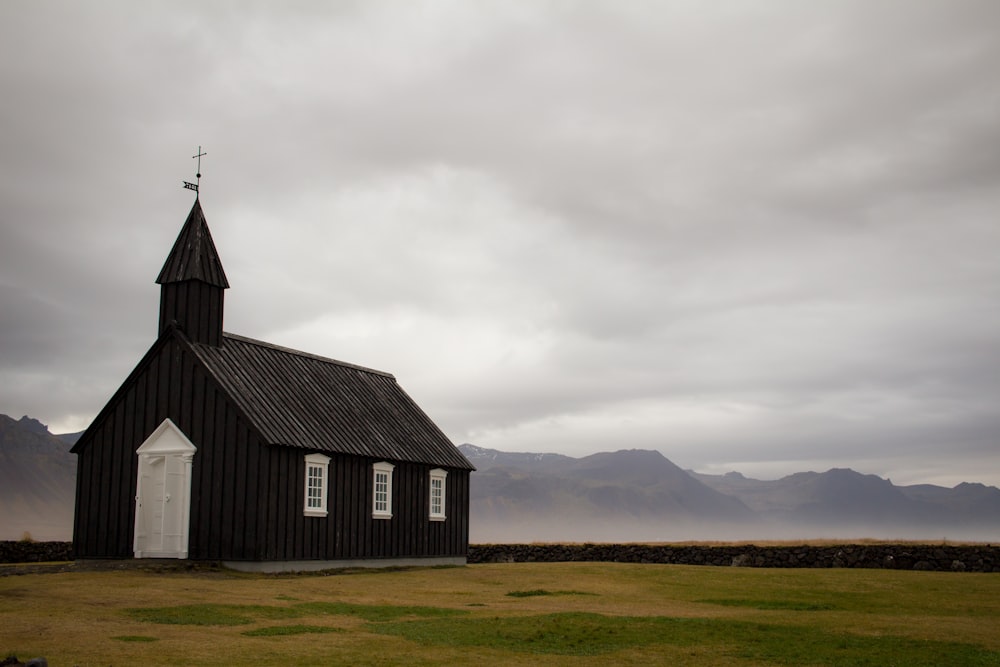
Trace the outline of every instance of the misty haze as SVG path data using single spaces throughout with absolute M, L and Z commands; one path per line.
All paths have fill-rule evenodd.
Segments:
M 887 480 L 845 469 L 799 473 L 771 482 L 749 479 L 737 473 L 715 476 L 683 471 L 656 451 L 630 450 L 601 453 L 577 459 L 554 454 L 501 452 L 465 444 L 459 448 L 478 469 L 471 480 L 471 541 L 476 543 L 573 541 L 578 542 L 649 542 L 844 539 L 995 541 L 1000 534 L 1000 489 L 968 482 L 951 489 L 928 485 L 897 487 Z
M 226 298 L 224 330 L 372 368 L 390 369 L 451 442 L 498 452 L 549 452 L 530 465 L 473 463 L 473 540 L 659 540 L 842 537 L 997 539 L 1000 433 L 1000 150 L 1000 2 L 986 0 L 784 1 L 749 3 L 256 3 L 236 8 L 203 3 L 68 2 L 0 2 L 0 123 L 0 410 L 66 434 L 86 428 L 142 357 L 156 333 L 158 269 L 193 195 L 181 182 L 197 180 L 233 290 Z M 16 472 L 9 443 L 3 449 L 4 518 L 34 516 L 56 535 L 73 494 L 64 487 L 71 466 L 36 427 L 32 472 Z
M 575 458 L 557 454 L 504 452 L 465 444 L 458 448 L 479 469 L 471 476 L 470 539 L 472 543 L 531 542 L 656 542 L 844 539 L 990 541 L 1000 540 L 1000 489 L 969 482 L 950 488 L 930 485 L 894 486 L 890 481 L 845 469 L 799 473 L 774 481 L 753 480 L 735 472 L 724 475 L 704 475 L 680 469 L 657 451 L 625 450 Z M 0 417 L 0 539 L 20 539 L 26 530 L 37 540 L 67 540 L 71 539 L 76 460 L 69 450 L 79 433 L 55 437 L 37 419 Z

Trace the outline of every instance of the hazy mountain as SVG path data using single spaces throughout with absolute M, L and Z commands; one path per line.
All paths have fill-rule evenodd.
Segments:
M 737 472 L 709 476 L 682 470 L 657 451 L 625 450 L 577 458 L 556 454 L 503 452 L 467 444 L 458 447 L 477 468 L 471 479 L 470 535 L 473 542 L 536 541 L 679 541 L 684 540 L 848 538 L 937 538 L 1000 541 L 1000 488 L 965 482 L 952 488 L 929 485 L 895 486 L 888 480 L 847 469 L 798 473 L 773 481 L 750 479 Z M 0 414 L 0 539 L 19 539 L 26 530 L 37 540 L 71 539 L 77 457 L 68 452 L 81 433 L 52 435 L 46 426 L 27 416 L 17 420 Z
M 738 500 L 715 491 L 691 476 L 656 451 L 630 450 L 597 454 L 579 459 L 555 454 L 506 453 L 465 444 L 458 447 L 477 468 L 471 480 L 471 529 L 473 541 L 542 540 L 600 541 L 615 540 L 666 540 L 683 527 L 694 529 L 708 521 L 719 526 L 736 526 L 755 519 L 754 513 Z
M 902 492 L 908 497 L 914 500 L 943 507 L 971 521 L 988 522 L 996 522 L 1000 516 L 1000 489 L 978 483 L 963 482 L 952 488 L 930 485 L 917 485 L 900 487 Z
M 467 443 L 458 447 L 468 460 L 474 464 L 479 471 L 484 471 L 494 467 L 530 468 L 535 471 L 546 471 L 552 469 L 557 469 L 577 460 L 567 456 L 548 453 L 513 453 L 484 448 Z
M 812 525 L 835 529 L 849 527 L 866 529 L 875 537 L 897 530 L 895 536 L 946 536 L 955 539 L 972 539 L 993 540 L 1000 534 L 1000 489 L 979 484 L 962 483 L 951 489 L 932 485 L 896 486 L 890 481 L 874 475 L 865 475 L 849 469 L 832 469 L 822 473 L 802 472 L 771 481 L 750 479 L 738 473 L 715 475 L 691 474 L 719 492 L 738 498 L 761 516 L 793 526 Z
M 70 447 L 76 444 L 76 443 L 85 431 L 80 431 L 74 433 L 58 434 L 52 436 L 64 443 Z
M 35 540 L 67 540 L 71 538 L 75 491 L 76 457 L 68 451 L 79 434 L 53 436 L 44 424 L 26 416 L 19 420 L 0 414 L 0 539 L 19 539 L 28 531 Z
M 965 482 L 952 489 L 928 485 L 897 487 L 888 480 L 847 469 L 799 473 L 774 481 L 754 480 L 735 472 L 724 475 L 702 475 L 682 470 L 656 451 L 630 450 L 601 453 L 579 459 L 555 454 L 507 453 L 466 444 L 459 447 L 477 468 L 471 479 L 471 530 L 473 542 L 554 541 L 757 539 L 857 538 L 910 539 L 942 538 L 993 541 L 1000 535 L 1000 489 Z
M 762 481 L 747 478 L 735 472 L 721 476 L 691 474 L 718 491 L 737 497 L 757 512 L 773 514 L 785 519 L 798 518 L 812 520 L 870 517 L 873 513 L 879 517 L 899 519 L 912 519 L 915 503 L 889 481 L 874 475 L 864 475 L 849 469 L 832 469 L 824 473 L 806 472 L 794 474 L 775 481 Z

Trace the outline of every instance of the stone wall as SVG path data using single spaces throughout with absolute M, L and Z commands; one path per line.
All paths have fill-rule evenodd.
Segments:
M 0 563 L 29 563 L 66 561 L 72 559 L 72 542 L 44 542 L 22 541 L 0 541 Z
M 828 568 L 833 567 L 944 571 L 1000 572 L 1000 546 L 986 545 L 948 545 L 890 544 L 815 546 L 758 546 L 752 545 L 694 546 L 626 544 L 500 544 L 496 545 L 470 545 L 468 563 L 589 561 L 787 568 Z
M 788 568 L 828 568 L 833 567 L 947 571 L 1000 572 L 1000 546 L 982 545 L 885 544 L 816 546 L 804 545 L 761 546 L 749 545 L 698 546 L 625 544 L 498 544 L 494 545 L 469 545 L 468 563 L 543 562 L 587 561 Z M 72 559 L 72 542 L 55 542 L 0 541 L 0 563 L 21 563 L 66 561 Z

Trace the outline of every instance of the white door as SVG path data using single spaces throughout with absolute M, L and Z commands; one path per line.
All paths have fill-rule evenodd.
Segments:
M 191 472 L 195 447 L 169 419 L 163 422 L 137 450 L 138 467 L 134 535 L 134 554 L 136 558 L 187 558 L 190 511 Z
M 163 520 L 164 504 L 165 456 L 139 455 L 139 480 L 136 501 L 136 510 L 137 514 L 135 544 L 136 557 L 142 557 L 138 554 L 162 550 Z

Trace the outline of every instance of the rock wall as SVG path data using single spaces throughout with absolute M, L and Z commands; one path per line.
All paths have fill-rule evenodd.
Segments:
M 759 546 L 751 545 L 695 546 L 622 544 L 499 544 L 495 545 L 470 545 L 468 563 L 601 561 L 614 562 L 787 568 L 828 568 L 832 567 L 943 571 L 1000 572 L 1000 546 L 986 545 L 946 545 L 890 544 L 815 546 Z
M 67 561 L 72 559 L 72 542 L 44 542 L 22 541 L 0 541 L 0 563 L 30 563 Z
M 953 545 L 889 544 L 817 546 L 805 545 L 759 546 L 749 545 L 701 546 L 622 544 L 496 544 L 492 545 L 469 545 L 468 563 L 543 562 L 586 561 L 789 568 L 828 568 L 832 567 L 943 571 L 1000 572 L 1000 545 Z M 0 563 L 23 563 L 65 561 L 72 559 L 72 542 L 55 542 L 0 541 Z

